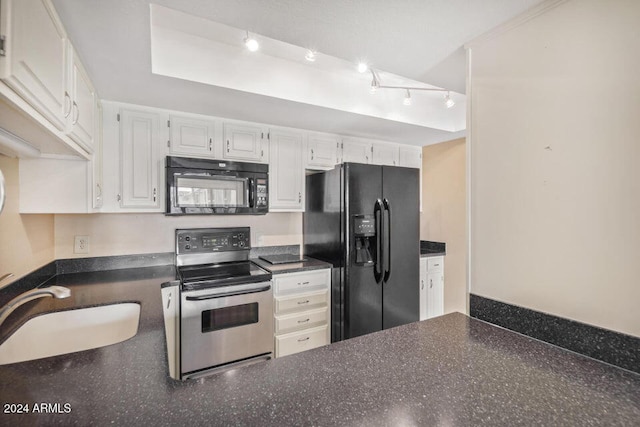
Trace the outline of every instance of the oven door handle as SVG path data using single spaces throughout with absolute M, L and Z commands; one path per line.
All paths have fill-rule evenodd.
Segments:
M 271 289 L 271 285 L 267 285 L 259 288 L 247 289 L 243 290 L 226 292 L 216 293 L 198 296 L 186 296 L 186 301 L 200 301 L 213 299 L 218 298 L 235 296 L 268 291 Z

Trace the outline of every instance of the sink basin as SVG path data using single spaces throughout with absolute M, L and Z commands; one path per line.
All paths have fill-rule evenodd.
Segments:
M 136 335 L 140 316 L 140 305 L 136 303 L 120 303 L 94 307 L 68 310 L 40 315 L 29 320 L 5 341 L 0 347 L 0 365 L 32 360 L 80 351 L 102 347 L 124 341 Z

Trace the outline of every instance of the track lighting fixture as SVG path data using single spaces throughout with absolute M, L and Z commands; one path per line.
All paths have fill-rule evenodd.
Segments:
M 380 83 L 375 73 L 372 69 L 371 71 L 372 75 L 372 80 L 370 88 L 370 92 L 373 94 L 375 93 L 380 86 Z
M 364 62 L 360 62 L 357 67 L 359 73 L 365 73 L 368 69 L 368 65 Z
M 377 73 L 373 69 L 369 69 L 371 73 L 373 78 L 371 84 L 371 93 L 375 93 L 376 89 L 396 89 L 405 90 L 406 92 L 403 102 L 404 105 L 411 105 L 411 97 L 410 90 L 419 91 L 426 91 L 447 92 L 444 99 L 446 108 L 451 108 L 456 104 L 450 97 L 450 91 L 447 89 L 436 88 L 420 87 L 407 86 L 395 85 L 383 85 Z
M 246 47 L 250 52 L 254 52 L 258 50 L 259 49 L 259 45 L 258 41 L 254 38 L 250 37 L 248 32 L 247 30 L 246 35 L 246 36 L 244 40 L 244 43 Z
M 445 102 L 445 106 L 448 108 L 452 108 L 455 104 L 455 100 L 454 102 L 450 97 L 450 93 L 448 90 L 447 93 L 444 98 Z
M 411 97 L 410 92 L 407 88 L 405 97 L 403 101 L 403 104 L 407 106 L 411 105 Z
M 306 51 L 305 58 L 305 59 L 310 62 L 315 62 L 316 58 L 316 52 L 310 49 Z

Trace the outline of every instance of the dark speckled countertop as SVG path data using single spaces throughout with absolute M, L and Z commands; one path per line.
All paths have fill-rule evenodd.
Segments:
M 72 412 L 59 414 L 0 414 L 0 425 L 248 425 L 252 426 L 333 425 L 510 425 L 637 425 L 640 421 L 640 376 L 546 344 L 456 313 L 391 329 L 282 358 L 183 383 L 169 378 L 167 364 L 159 284 L 174 277 L 173 267 L 150 267 L 136 269 L 61 275 L 51 281 L 72 288 L 73 297 L 68 301 L 41 300 L 32 304 L 23 315 L 49 310 L 122 301 L 139 301 L 141 305 L 140 327 L 136 336 L 124 342 L 98 349 L 22 363 L 0 366 L 0 394 L 2 403 L 69 403 Z

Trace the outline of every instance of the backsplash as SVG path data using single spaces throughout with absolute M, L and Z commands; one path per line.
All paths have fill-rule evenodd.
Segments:
M 206 216 L 166 216 L 160 213 L 146 213 L 144 214 L 104 214 L 82 215 L 55 215 L 55 259 L 154 253 L 175 251 L 175 228 L 199 228 L 245 226 L 251 227 L 251 247 L 290 245 L 302 245 L 302 213 L 271 213 L 264 215 Z M 73 254 L 74 238 L 77 235 L 89 236 L 89 254 Z

